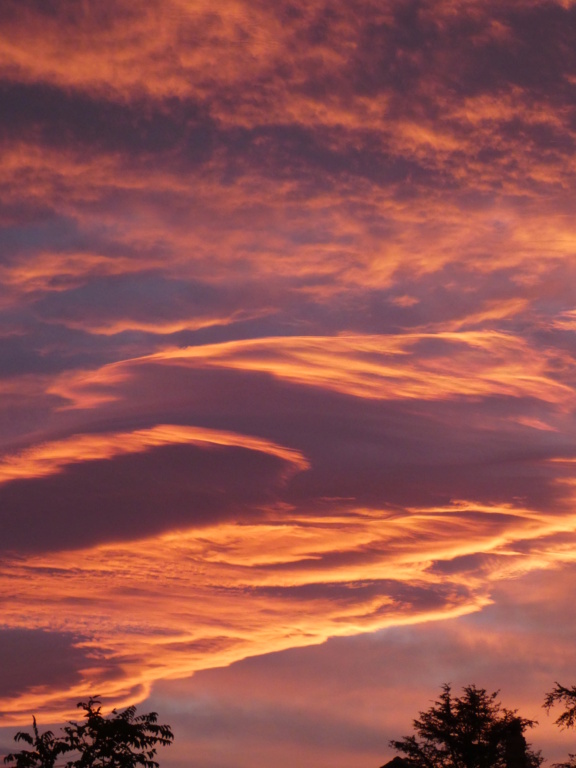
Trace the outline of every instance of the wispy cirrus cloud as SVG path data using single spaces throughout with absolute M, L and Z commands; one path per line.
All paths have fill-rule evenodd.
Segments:
M 122 388 L 114 395 L 114 383 L 146 376 L 146 368 L 201 369 L 219 368 L 264 374 L 299 385 L 317 387 L 363 398 L 384 400 L 407 399 L 427 400 L 491 396 L 533 397 L 570 408 L 573 398 L 572 386 L 562 382 L 562 367 L 571 380 L 572 360 L 557 350 L 542 350 L 539 359 L 533 358 L 531 349 L 521 338 L 496 332 L 471 332 L 458 333 L 414 334 L 378 336 L 286 337 L 241 341 L 163 351 L 154 355 L 112 365 L 96 372 L 62 377 L 51 387 L 51 393 L 70 400 L 74 407 L 88 407 L 91 399 L 122 397 Z

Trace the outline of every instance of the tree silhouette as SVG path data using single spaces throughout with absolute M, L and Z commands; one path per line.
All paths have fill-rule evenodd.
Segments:
M 24 741 L 34 749 L 9 754 L 3 760 L 15 768 L 55 768 L 56 760 L 64 753 L 70 757 L 63 765 L 67 768 L 141 768 L 158 768 L 159 764 L 154 759 L 157 747 L 170 745 L 174 739 L 170 726 L 157 724 L 156 712 L 136 716 L 136 709 L 133 705 L 120 713 L 115 710 L 106 718 L 101 713 L 100 700 L 91 697 L 88 702 L 79 702 L 78 707 L 84 710 L 85 719 L 82 723 L 71 722 L 63 728 L 64 735 L 58 738 L 50 731 L 40 734 L 33 717 L 33 735 L 25 732 L 17 732 L 15 741 Z
M 566 707 L 564 710 L 554 722 L 562 728 L 573 728 L 576 724 L 576 685 L 569 688 L 563 686 L 556 682 L 554 688 L 547 694 L 543 705 L 548 713 L 555 704 L 562 704 Z M 555 768 L 576 768 L 576 754 L 569 753 L 569 761 L 554 764 Z
M 538 768 L 543 760 L 539 753 L 529 748 L 524 737 L 524 731 L 536 722 L 517 716 L 516 711 L 503 708 L 497 700 L 498 692 L 490 693 L 472 685 L 464 687 L 462 697 L 452 696 L 451 685 L 445 684 L 438 700 L 426 712 L 421 712 L 413 724 L 416 734 L 398 741 L 392 740 L 389 744 L 406 757 L 395 759 L 395 765 L 411 768 Z
M 33 717 L 33 735 L 23 732 L 18 732 L 14 737 L 16 741 L 24 741 L 35 748 L 32 750 L 22 750 L 18 753 L 12 754 L 8 754 L 4 759 L 5 763 L 15 762 L 17 768 L 54 768 L 58 756 L 70 750 L 68 746 L 62 739 L 57 739 L 54 735 L 52 731 L 47 731 L 42 734 L 39 733 L 35 717 Z

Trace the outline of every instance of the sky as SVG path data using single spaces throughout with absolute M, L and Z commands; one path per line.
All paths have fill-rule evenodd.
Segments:
M 442 683 L 499 689 L 502 703 L 540 721 L 529 738 L 550 759 L 565 759 L 574 737 L 555 728 L 541 703 L 555 682 L 576 684 L 576 332 L 576 2 L 570 0 L 106 0 L 1 0 L 0 22 L 0 751 L 12 748 L 12 734 L 32 719 L 56 725 L 76 716 L 75 703 L 98 693 L 107 710 L 133 704 L 173 725 L 177 741 L 160 756 L 164 768 L 313 768 L 376 768 L 394 755 L 387 741 L 410 733 L 412 719 L 438 696 Z

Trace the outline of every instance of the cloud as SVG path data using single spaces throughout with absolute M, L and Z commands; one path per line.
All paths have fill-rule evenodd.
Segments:
M 0 466 L 4 545 L 8 551 L 2 577 L 8 593 L 6 620 L 8 627 L 76 632 L 114 664 L 114 675 L 107 675 L 100 662 L 83 667 L 81 685 L 91 688 L 97 683 L 116 704 L 145 695 L 154 681 L 232 662 L 253 655 L 318 643 L 334 637 L 464 615 L 490 604 L 494 587 L 502 579 L 571 562 L 574 525 L 571 473 L 573 447 L 566 431 L 572 407 L 570 358 L 551 348 L 536 358 L 521 337 L 493 332 L 260 339 L 169 350 L 87 372 L 58 374 L 48 389 L 67 408 L 61 412 L 69 434 L 33 439 L 16 451 L 5 450 Z M 63 686 L 44 707 L 44 717 L 61 716 L 80 685 Z M 15 720 L 25 707 L 41 707 L 40 697 L 25 693 L 8 703 Z M 174 422 L 158 421 L 170 413 Z
M 0 645 L 2 657 L 11 661 L 7 664 L 3 664 L 0 674 L 0 682 L 4 696 L 10 697 L 31 689 L 38 691 L 50 691 L 57 686 L 73 684 L 81 679 L 81 670 L 89 661 L 90 656 L 80 646 L 82 639 L 70 633 L 60 632 L 49 632 L 44 630 L 4 629 L 0 631 Z
M 311 711 L 324 749 L 337 728 L 343 766 L 365 740 L 367 761 L 381 748 L 370 686 L 376 665 L 386 662 L 393 700 L 416 704 L 402 686 L 401 674 L 431 682 L 433 696 L 451 669 L 472 669 L 492 681 L 483 663 L 519 684 L 518 657 L 538 675 L 536 612 L 522 594 L 570 570 L 574 559 L 574 215 L 574 3 L 474 1 L 274 3 L 229 0 L 219 5 L 183 0 L 91 6 L 20 1 L 1 4 L 0 93 L 8 108 L 0 119 L 2 223 L 0 269 L 0 497 L 3 561 L 0 573 L 6 655 L 21 672 L 20 647 L 68 660 L 36 688 L 9 676 L 3 708 L 13 724 L 34 709 L 45 719 L 63 717 L 87 689 L 104 693 L 116 706 L 143 699 L 155 684 L 255 656 L 340 640 L 304 654 L 306 675 L 329 704 L 308 703 L 281 672 L 286 656 L 275 656 L 280 682 L 291 698 L 279 711 L 291 730 L 284 744 L 305 743 L 320 766 L 308 715 Z M 329 693 L 341 686 L 332 669 L 363 680 L 358 693 L 344 695 L 349 718 L 334 714 Z M 259 728 L 281 732 L 255 671 Z M 244 707 L 208 706 L 225 723 L 250 721 Z M 385 658 L 357 634 L 384 630 L 390 639 Z M 370 656 L 369 672 L 343 660 L 335 646 Z M 516 605 L 528 635 L 502 629 Z M 216 756 L 205 749 L 206 765 L 229 765 L 225 749 Z M 280 750 L 267 743 L 266 761 L 282 765 Z M 312 670 L 325 659 L 321 682 Z M 569 660 L 565 642 L 553 648 Z
M 349 510 L 337 517 L 295 514 L 283 509 L 246 522 L 216 520 L 195 530 L 190 527 L 150 538 L 79 550 L 7 559 L 2 574 L 6 594 L 5 622 L 22 626 L 25 605 L 27 628 L 70 626 L 86 638 L 81 647 L 96 647 L 123 672 L 111 676 L 102 671 L 102 664 L 84 665 L 81 684 L 54 691 L 54 701 L 44 701 L 32 691 L 9 700 L 8 711 L 40 707 L 45 717 L 63 716 L 56 703 L 98 683 L 117 705 L 140 691 L 142 696 L 156 679 L 183 677 L 201 669 L 230 664 L 245 657 L 322 642 L 328 638 L 464 615 L 489 604 L 491 587 L 504 579 L 571 560 L 573 545 L 573 515 L 553 517 L 533 510 L 460 504 L 448 509 L 405 510 L 404 514 L 386 514 L 381 510 Z M 561 530 L 567 537 L 564 554 L 552 535 L 546 547 L 546 534 Z M 516 544 L 536 542 L 534 551 L 516 552 Z M 476 554 L 489 552 L 494 557 L 477 559 Z M 83 515 L 83 526 L 89 525 L 91 515 Z M 441 563 L 453 564 L 456 568 L 441 568 Z
M 270 500 L 271 485 L 308 466 L 300 452 L 274 444 L 267 440 L 220 431 L 174 425 L 158 425 L 153 428 L 126 433 L 86 434 L 39 445 L 5 457 L 0 467 L 3 527 L 2 549 L 12 551 L 66 549 L 100 541 L 134 538 L 175 526 L 192 526 L 212 520 L 245 514 Z M 161 454 L 149 457 L 150 450 Z
M 110 335 L 124 331 L 139 330 L 157 334 L 170 334 L 186 329 L 195 330 L 203 327 L 228 324 L 271 312 L 267 307 L 248 309 L 243 292 L 228 290 L 205 283 L 191 281 L 186 285 L 182 281 L 168 280 L 157 274 L 140 272 L 140 274 L 92 278 L 89 282 L 77 288 L 51 292 L 35 304 L 34 310 L 44 321 L 60 323 L 68 327 L 84 329 L 91 333 Z
M 465 615 L 489 605 L 495 585 L 501 580 L 571 561 L 574 529 L 573 486 L 568 482 L 574 450 L 566 430 L 572 407 L 570 358 L 551 348 L 536 358 L 522 337 L 490 332 L 259 339 L 169 350 L 89 371 L 58 374 L 46 389 L 62 403 L 66 436 L 47 431 L 16 450 L 5 450 L 0 467 L 5 564 L 1 576 L 8 596 L 4 618 L 9 628 L 72 630 L 103 655 L 97 663 L 84 665 L 81 681 L 62 685 L 48 702 L 27 691 L 7 701 L 12 722 L 27 708 L 40 709 L 45 718 L 62 717 L 79 689 L 99 687 L 116 705 L 147 695 L 155 680 L 180 677 L 254 655 L 325 642 L 329 638 Z
M 213 430 L 171 425 L 158 425 L 152 429 L 123 434 L 103 434 L 79 435 L 60 441 L 41 445 L 7 458 L 0 464 L 0 484 L 25 478 L 35 478 L 60 473 L 64 467 L 80 462 L 109 459 L 119 455 L 142 452 L 158 446 L 178 444 L 232 446 L 265 452 L 292 463 L 300 470 L 307 468 L 307 462 L 298 452 L 275 445 L 266 440 Z

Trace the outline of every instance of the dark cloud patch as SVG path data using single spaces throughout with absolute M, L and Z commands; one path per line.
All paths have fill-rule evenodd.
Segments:
M 428 71 L 433 64 L 434 48 L 441 49 L 441 33 L 424 13 L 424 2 L 412 1 L 394 4 L 392 17 L 382 20 L 374 20 L 368 17 L 360 29 L 358 46 L 351 70 L 354 92 L 372 96 L 385 90 L 390 90 L 400 96 L 401 101 L 407 104 L 419 93 L 423 69 Z
M 199 346 L 225 342 L 245 340 L 253 338 L 287 337 L 294 334 L 294 321 L 288 313 L 282 313 L 280 306 L 276 304 L 275 311 L 265 317 L 260 317 L 241 320 L 225 325 L 214 325 L 196 330 L 185 330 L 176 332 L 171 335 L 171 340 L 180 348 Z M 308 327 L 305 315 L 299 323 L 304 327 Z
M 102 7 L 95 10 L 80 6 L 74 3 L 68 3 L 63 7 L 58 0 L 13 0 L 9 0 L 1 6 L 0 17 L 8 20 L 14 17 L 19 12 L 32 12 L 45 20 L 58 19 L 67 30 L 71 32 L 83 21 L 89 21 L 99 27 L 108 27 L 116 16 L 107 9 Z M 127 16 L 126 9 L 121 6 L 116 11 L 124 20 Z
M 446 14 L 439 13 L 435 2 L 414 1 L 394 3 L 392 14 L 386 19 L 374 20 L 374 14 L 367 14 L 365 23 L 361 25 L 357 53 L 353 64 L 355 92 L 372 94 L 390 89 L 397 94 L 396 108 L 412 111 L 426 105 L 430 117 L 440 117 L 441 103 L 434 100 L 440 94 L 470 95 L 480 93 L 497 93 L 514 86 L 525 88 L 544 96 L 559 95 L 564 99 L 568 94 L 566 75 L 576 69 L 576 57 L 574 53 L 574 25 L 576 14 L 574 7 L 566 8 L 557 3 L 545 2 L 538 4 L 487 4 L 483 7 L 462 5 L 458 13 Z M 423 83 L 434 86 L 427 95 Z
M 461 71 L 462 82 L 467 89 L 476 90 L 497 91 L 505 84 L 513 84 L 539 93 L 547 98 L 562 95 L 566 98 L 571 90 L 567 77 L 576 71 L 576 54 L 574 46 L 576 23 L 576 10 L 574 6 L 566 7 L 554 2 L 544 2 L 537 4 L 527 4 L 525 8 L 521 4 L 499 5 L 496 18 L 508 28 L 508 34 L 499 39 L 493 35 L 489 37 L 484 44 L 474 46 Z M 494 22 L 494 16 L 486 16 L 486 26 Z
M 29 84 L 2 82 L 0 86 L 0 100 L 4 107 L 0 121 L 0 137 L 10 141 L 26 138 L 33 139 L 48 147 L 68 148 L 72 146 L 77 150 L 83 147 L 94 151 L 119 152 L 132 156 L 178 152 L 186 157 L 188 161 L 205 162 L 211 156 L 215 126 L 202 109 L 192 102 L 173 99 L 158 104 L 149 101 L 121 103 L 58 88 L 45 84 Z
M 525 504 L 545 509 L 559 504 L 566 493 L 555 485 L 554 477 L 557 473 L 541 464 L 542 456 L 519 455 L 517 448 L 510 447 L 511 455 L 502 447 L 493 446 L 494 455 L 489 459 L 472 458 L 470 446 L 475 440 L 489 442 L 485 436 L 467 434 L 467 440 L 445 438 L 445 427 L 439 426 L 420 433 L 418 438 L 396 435 L 383 429 L 379 441 L 368 442 L 348 440 L 326 449 L 314 466 L 314 471 L 294 479 L 288 497 L 292 502 L 331 496 L 354 499 L 349 505 L 366 504 L 377 508 L 382 505 L 430 507 L 449 505 L 457 499 L 475 500 L 479 503 L 507 503 L 513 497 Z M 427 458 L 410 457 L 423 452 L 427 453 Z M 433 453 L 436 447 L 442 458 Z M 469 457 L 459 456 L 460 450 Z M 488 451 L 485 444 L 481 452 Z
M 0 336 L 0 380 L 13 378 L 29 374 L 54 374 L 79 368 L 93 367 L 105 364 L 115 358 L 121 360 L 126 349 L 121 342 L 116 343 L 114 351 L 104 336 L 100 337 L 78 330 L 35 321 L 26 313 L 18 317 L 0 317 L 0 322 L 4 319 L 17 325 L 19 332 L 4 337 Z M 130 349 L 134 350 L 134 340 L 131 340 Z
M 253 305 L 273 306 L 275 311 L 266 316 L 224 327 L 177 332 L 172 338 L 182 346 L 253 337 L 285 336 L 294 335 L 295 316 L 303 334 L 312 329 L 317 333 L 334 334 L 344 329 L 349 332 L 387 334 L 401 333 L 411 329 L 424 331 L 453 325 L 456 330 L 481 328 L 521 334 L 548 348 L 570 344 L 571 335 L 564 333 L 563 340 L 551 336 L 550 319 L 573 307 L 572 285 L 576 278 L 573 267 L 566 263 L 555 263 L 551 259 L 545 286 L 540 284 L 531 291 L 520 289 L 518 283 L 521 269 L 507 266 L 480 273 L 472 264 L 453 263 L 417 276 L 400 267 L 386 287 L 340 286 L 336 275 L 307 275 L 303 277 L 286 277 L 273 286 L 272 281 L 259 291 L 248 282 L 239 281 L 234 288 L 218 289 L 223 312 L 249 295 Z M 324 242 L 331 238 L 328 232 L 300 229 L 294 239 L 300 243 Z M 332 288 L 339 290 L 335 301 L 319 301 L 317 295 Z M 495 235 L 494 249 L 506 250 L 505 239 Z M 425 343 L 417 346 L 419 355 L 426 356 Z M 344 248 L 354 244 L 331 237 Z M 488 253 L 480 253 L 479 260 L 490 258 Z M 392 233 L 381 232 L 382 237 L 390 237 Z M 527 311 L 523 298 L 531 303 Z M 449 343 L 443 342 L 447 352 Z
M 430 572 L 436 574 L 444 574 L 448 576 L 471 573 L 477 575 L 483 572 L 490 573 L 497 565 L 506 561 L 507 556 L 502 556 L 485 553 L 473 553 L 475 554 L 456 557 L 450 560 L 440 560 L 434 563 L 429 569 Z
M 55 356 L 46 357 L 40 353 L 37 346 L 38 338 L 31 343 L 29 338 L 24 340 L 19 336 L 11 336 L 6 338 L 0 338 L 0 378 L 4 378 L 29 373 L 48 373 L 60 371 L 69 368 L 69 361 Z
M 115 320 L 123 320 L 129 327 L 130 321 L 149 324 L 152 329 L 156 323 L 192 320 L 211 312 L 217 315 L 219 311 L 225 311 L 226 299 L 231 300 L 221 290 L 201 281 L 170 280 L 157 273 L 145 272 L 137 274 L 93 278 L 81 286 L 70 290 L 48 294 L 36 303 L 35 310 L 44 320 L 60 322 L 81 322 L 89 331 L 91 323 L 113 326 Z
M 218 652 L 223 650 L 232 648 L 240 644 L 241 640 L 224 636 L 220 637 L 209 637 L 191 641 L 174 642 L 165 644 L 165 648 L 171 651 L 176 651 L 184 655 L 193 654 L 199 654 L 203 655 L 207 653 Z
M 518 498 L 538 509 L 554 507 L 565 495 L 565 490 L 554 481 L 562 468 L 548 464 L 545 459 L 565 455 L 570 441 L 552 431 L 537 430 L 512 422 L 513 418 L 556 418 L 554 409 L 536 400 L 493 395 L 471 401 L 384 401 L 355 397 L 275 379 L 271 374 L 221 369 L 196 370 L 163 364 L 142 363 L 122 386 L 122 399 L 101 413 L 101 429 L 127 429 L 155 423 L 185 423 L 259 436 L 301 450 L 311 463 L 311 469 L 294 477 L 282 494 L 284 499 L 303 509 L 331 510 L 322 498 L 341 497 L 350 499 L 349 505 L 433 506 L 450 503 L 454 499 L 472 499 L 488 503 Z M 116 387 L 94 388 L 98 396 L 117 393 Z M 158 394 L 170 391 L 170 403 Z
M 27 307 L 8 313 L 0 313 L 0 322 L 6 330 L 13 328 L 13 332 L 0 337 L 0 381 L 16 380 L 19 376 L 36 375 L 55 375 L 76 370 L 94 369 L 113 362 L 124 360 L 128 357 L 148 354 L 160 343 L 166 343 L 164 335 L 140 330 L 126 330 L 110 335 L 91 332 L 88 321 L 86 330 L 67 326 L 65 322 L 47 321 L 40 319 L 32 303 Z M 183 344 L 210 338 L 209 328 L 207 335 L 199 332 L 165 333 L 176 346 L 182 338 Z M 227 340 L 228 334 L 226 327 L 218 327 L 212 336 L 219 340 Z M 54 407 L 62 403 L 59 398 L 47 397 Z M 241 328 L 235 332 L 243 336 Z M 78 308 L 78 317 L 82 316 Z M 70 316 L 74 316 L 71 309 Z
M 28 254 L 51 249 L 64 252 L 74 249 L 79 249 L 88 244 L 86 236 L 81 233 L 76 221 L 70 217 L 53 213 L 37 218 L 33 223 L 28 221 L 15 223 L 0 230 L 0 258 L 3 263 L 8 263 L 16 255 L 23 253 Z M 95 244 L 91 243 L 91 248 Z
M 365 180 L 381 185 L 431 186 L 437 178 L 437 173 L 412 158 L 382 149 L 370 130 L 356 132 L 346 128 L 329 129 L 312 125 L 306 126 L 288 123 L 256 127 L 248 131 L 231 131 L 226 143 L 231 168 L 241 147 L 243 157 L 250 162 L 250 167 L 265 176 L 288 180 L 297 177 L 301 186 L 316 190 L 327 189 L 334 190 L 344 177 Z
M 539 159 L 538 155 L 543 151 L 547 152 L 549 161 L 562 162 L 562 158 L 574 151 L 575 143 L 575 137 L 573 131 L 576 126 L 576 110 L 571 124 L 573 125 L 549 122 L 531 123 L 523 120 L 520 115 L 512 119 L 501 122 L 499 126 L 499 135 L 508 141 L 511 145 L 518 141 L 524 149 L 528 156 L 532 155 L 535 161 Z M 504 159 L 503 153 L 499 158 L 497 150 L 486 149 L 481 151 L 478 159 L 487 163 L 496 160 Z
M 169 252 L 164 242 L 156 241 L 151 244 L 131 241 L 118 236 L 119 232 L 115 227 L 107 226 L 98 216 L 90 220 L 62 212 L 60 208 L 62 188 L 58 184 L 53 200 L 48 200 L 40 211 L 35 211 L 35 203 L 31 202 L 32 208 L 28 211 L 29 200 L 22 200 L 15 215 L 0 231 L 0 263 L 8 269 L 20 266 L 25 278 L 24 260 L 31 260 L 31 265 L 37 266 L 33 259 L 39 256 L 44 257 L 45 286 L 36 290 L 59 290 L 74 287 L 91 276 L 109 272 L 117 258 L 148 262 L 151 258 L 162 259 L 168 256 Z M 66 263 L 66 256 L 73 256 L 79 262 L 75 265 Z M 92 264 L 90 260 L 95 254 L 100 260 Z M 52 259 L 53 274 L 46 268 Z M 81 265 L 82 257 L 87 259 L 83 269 Z M 109 210 L 106 203 L 102 210 Z
M 68 633 L 26 629 L 5 629 L 0 629 L 0 686 L 3 696 L 8 697 L 16 696 L 31 688 L 43 686 L 51 687 L 56 685 L 69 686 L 77 684 L 81 681 L 81 671 L 88 663 L 91 651 L 77 647 L 78 637 Z
M 72 549 L 107 542 L 137 539 L 177 528 L 193 528 L 231 519 L 247 519 L 259 514 L 260 507 L 274 502 L 280 475 L 286 464 L 274 457 L 244 449 L 211 447 L 207 449 L 185 446 L 166 446 L 141 454 L 120 456 L 113 460 L 95 461 L 69 466 L 65 472 L 45 478 L 11 482 L 0 487 L 0 514 L 3 550 L 34 552 Z
M 302 321 L 307 320 L 313 327 L 325 329 L 328 334 L 344 327 L 349 331 L 381 334 L 400 333 L 409 329 L 432 330 L 436 327 L 448 327 L 453 322 L 455 327 L 493 327 L 499 330 L 526 331 L 528 326 L 536 324 L 536 317 L 526 317 L 523 304 L 513 302 L 521 297 L 516 281 L 519 271 L 508 267 L 480 273 L 469 264 L 451 263 L 431 272 L 420 275 L 408 274 L 404 268 L 399 268 L 387 286 L 382 288 L 350 286 L 349 290 L 339 291 L 338 302 L 322 303 L 293 291 L 285 308 L 286 313 L 297 311 Z M 546 306 L 540 306 L 538 298 L 534 298 L 534 308 L 546 317 L 570 306 L 570 281 L 572 276 L 566 268 L 550 266 L 549 283 L 559 281 Z
M 267 595 L 287 600 L 296 600 L 305 604 L 310 600 L 311 610 L 315 601 L 332 601 L 345 605 L 357 605 L 359 613 L 364 610 L 363 602 L 371 603 L 378 598 L 382 599 L 382 606 L 374 609 L 375 614 L 396 611 L 403 606 L 410 607 L 411 611 L 426 611 L 441 610 L 448 603 L 463 602 L 470 597 L 469 590 L 465 586 L 412 584 L 388 579 L 369 581 L 357 581 L 349 584 L 343 583 L 312 583 L 299 586 L 279 587 L 260 587 L 254 590 L 257 594 Z M 385 598 L 390 598 L 394 603 L 388 604 Z M 283 570 L 281 566 L 273 569 Z M 360 563 L 362 555 L 357 559 Z
M 546 465 L 545 459 L 561 454 L 565 449 L 563 440 L 551 433 L 519 427 L 503 434 L 499 419 L 533 412 L 534 417 L 541 413 L 540 405 L 533 408 L 512 398 L 491 398 L 489 402 L 426 404 L 368 401 L 320 391 L 304 392 L 295 385 L 266 381 L 264 377 L 240 375 L 234 388 L 235 412 L 226 417 L 238 431 L 251 431 L 299 447 L 310 460 L 312 469 L 294 477 L 286 491 L 286 498 L 299 506 L 313 505 L 321 510 L 324 497 L 351 498 L 350 504 L 417 506 L 447 504 L 454 499 L 473 499 L 496 503 L 516 496 L 539 508 L 554 506 L 565 494 L 554 482 L 559 470 Z M 267 413 L 253 406 L 260 402 L 282 403 L 282 411 Z M 203 376 L 196 378 L 201 392 Z M 217 417 L 219 427 L 225 420 Z M 519 445 L 519 430 L 523 436 Z

